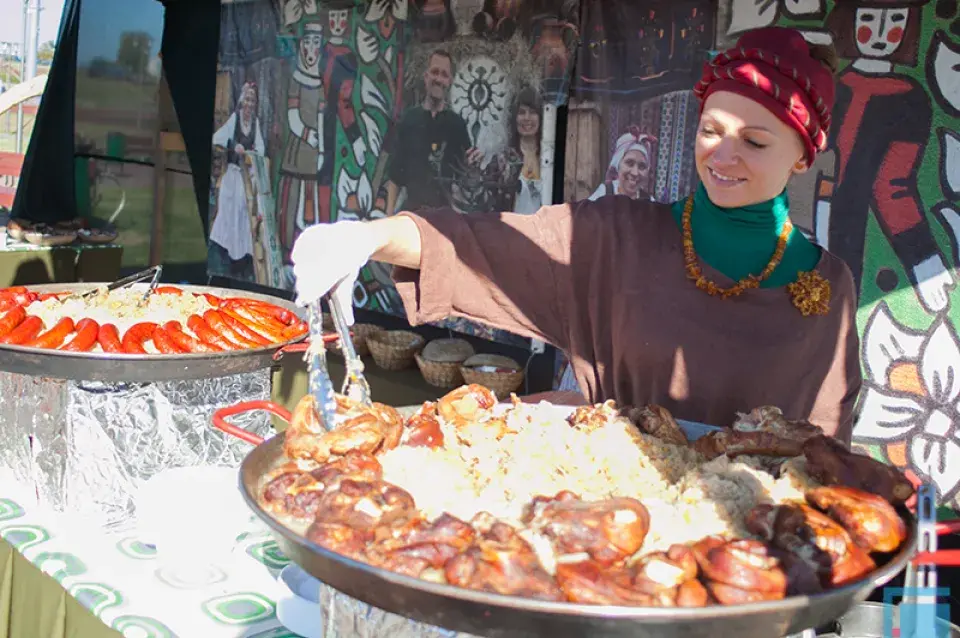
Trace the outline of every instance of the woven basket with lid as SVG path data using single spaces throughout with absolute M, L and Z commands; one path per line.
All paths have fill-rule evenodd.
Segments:
M 427 383 L 436 387 L 445 388 L 452 388 L 461 385 L 464 381 L 459 365 L 475 353 L 474 349 L 467 341 L 460 339 L 437 339 L 428 343 L 421 352 L 416 353 L 415 359 Z
M 521 387 L 524 379 L 524 371 L 522 365 L 507 356 L 487 354 L 478 354 L 467 359 L 461 365 L 461 372 L 466 383 L 473 383 L 485 386 L 495 392 L 498 398 L 502 400 Z

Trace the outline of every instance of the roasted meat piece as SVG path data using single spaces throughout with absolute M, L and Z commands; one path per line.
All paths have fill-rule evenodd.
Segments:
M 418 518 L 403 526 L 379 528 L 374 532 L 375 541 L 367 552 L 370 562 L 397 572 L 419 577 L 427 568 L 441 570 L 447 562 L 470 546 L 475 537 L 475 531 L 469 524 L 448 514 L 444 514 L 431 523 Z
M 669 443 L 680 446 L 686 446 L 689 442 L 685 434 L 669 411 L 661 406 L 652 404 L 642 408 L 631 408 L 624 410 L 623 414 L 643 432 Z
M 552 499 L 536 498 L 527 508 L 522 521 L 532 529 L 551 539 L 558 555 L 585 553 L 600 564 L 610 564 L 621 561 L 640 549 L 649 529 L 650 520 L 649 511 L 638 501 L 631 498 L 613 498 L 602 501 L 583 501 L 570 492 L 562 492 Z
M 400 444 L 412 447 L 425 447 L 433 449 L 442 447 L 444 442 L 443 434 L 437 416 L 437 405 L 433 402 L 425 402 L 421 408 L 413 415 L 407 423 Z
M 776 547 L 792 554 L 804 563 L 805 570 L 816 574 L 822 587 L 827 588 L 839 586 L 858 580 L 876 567 L 875 563 L 865 551 L 854 543 L 849 535 L 841 525 L 826 515 L 802 503 L 790 503 L 778 506 L 758 505 L 747 515 L 746 524 L 750 531 Z M 797 574 L 802 574 L 804 570 L 797 566 L 793 566 Z
M 499 440 L 511 431 L 503 417 L 494 415 L 493 410 L 497 403 L 496 397 L 491 390 L 476 384 L 469 384 L 452 391 L 443 397 L 437 404 L 437 413 L 444 423 L 454 426 L 458 440 L 465 445 L 473 445 L 477 442 Z
M 317 519 L 329 523 L 343 524 L 355 529 L 372 531 L 376 528 L 395 525 L 400 526 L 418 517 L 418 513 L 412 496 L 403 489 L 383 481 L 359 481 L 344 478 L 336 489 L 325 492 L 317 506 L 316 513 Z
M 328 462 L 310 472 L 310 476 L 324 487 L 321 488 L 326 490 L 335 488 L 341 480 L 346 479 L 371 482 L 378 481 L 382 478 L 383 470 L 381 465 L 377 459 L 369 454 L 357 451 L 351 451 L 340 457 Z
M 337 397 L 338 422 L 336 429 L 328 432 L 322 426 L 315 398 L 307 394 L 297 405 L 292 416 L 290 426 L 285 434 L 284 450 L 288 457 L 295 459 L 306 459 L 324 463 L 332 456 L 345 454 L 351 450 L 374 454 L 394 448 L 399 444 L 403 429 L 403 419 L 393 407 L 375 403 L 369 407 L 360 406 L 343 397 Z
M 558 564 L 556 572 L 557 581 L 569 601 L 592 604 L 665 607 L 703 607 L 710 601 L 706 589 L 697 579 L 698 566 L 690 548 L 682 545 L 674 545 L 666 552 L 660 552 L 646 556 L 631 567 L 602 565 L 592 560 Z
M 652 596 L 659 606 L 674 606 L 697 607 L 706 605 L 706 589 L 688 584 L 692 581 L 695 582 L 699 571 L 696 558 L 691 548 L 684 545 L 675 544 L 666 551 L 646 555 L 632 567 L 634 589 Z
M 306 534 L 307 539 L 322 547 L 357 561 L 366 561 L 366 548 L 373 535 L 372 531 L 353 528 L 348 525 L 317 520 L 311 525 Z
M 350 452 L 309 472 L 301 471 L 291 464 L 274 478 L 263 488 L 263 500 L 271 512 L 309 519 L 315 516 L 321 499 L 326 492 L 337 488 L 342 480 L 349 478 L 360 481 L 379 481 L 382 477 L 382 469 L 375 457 L 359 452 Z
M 604 566 L 592 561 L 581 561 L 573 563 L 560 563 L 556 569 L 556 580 L 566 599 L 571 602 L 583 604 L 632 606 L 655 606 L 655 596 L 634 589 L 631 572 L 627 568 Z
M 806 441 L 803 448 L 807 472 L 821 483 L 827 486 L 839 485 L 858 489 L 878 495 L 895 506 L 903 504 L 914 494 L 914 487 L 901 471 L 865 455 L 856 453 L 846 448 L 842 443 L 825 436 L 817 436 Z
M 822 434 L 822 429 L 805 421 L 793 421 L 786 419 L 778 408 L 769 406 L 758 408 L 747 414 L 741 414 L 731 428 L 712 432 L 694 442 L 694 448 L 709 460 L 725 454 L 732 458 L 743 455 L 754 455 L 778 457 L 794 457 L 803 454 L 803 443 L 811 438 Z
M 458 586 L 488 592 L 547 600 L 562 600 L 564 596 L 554 580 L 542 567 L 532 547 L 518 535 L 514 528 L 486 513 L 480 513 L 470 523 L 477 533 L 475 540 L 465 551 L 447 562 L 444 570 L 448 583 Z
M 828 514 L 845 528 L 855 543 L 869 552 L 890 552 L 896 550 L 905 539 L 907 534 L 906 525 L 893 506 L 881 497 L 853 488 L 836 486 L 818 488 L 808 491 L 805 496 L 809 503 Z
M 695 544 L 692 549 L 700 568 L 708 590 L 719 603 L 728 605 L 765 600 L 776 600 L 784 597 L 787 589 L 787 578 L 776 555 L 766 543 L 750 539 L 728 541 L 715 537 L 708 537 Z
M 450 392 L 440 399 L 437 405 L 437 411 L 440 417 L 447 423 L 459 428 L 472 422 L 483 421 L 490 417 L 492 409 L 497 403 L 496 397 L 492 391 L 485 387 L 477 384 L 469 384 L 460 387 Z
M 566 420 L 572 427 L 589 432 L 605 426 L 613 420 L 620 416 L 616 404 L 613 400 L 609 400 L 603 403 L 590 406 L 578 406 Z

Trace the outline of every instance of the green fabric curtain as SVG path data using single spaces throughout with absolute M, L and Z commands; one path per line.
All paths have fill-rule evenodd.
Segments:
M 22 217 L 30 220 L 51 223 L 72 219 L 77 216 L 76 188 L 74 163 L 75 97 L 77 52 L 81 0 L 65 0 L 56 49 L 25 157 L 12 212 L 14 217 Z
M 210 181 L 211 177 L 213 120 L 216 92 L 217 59 L 219 47 L 220 15 L 220 0 L 164 1 L 165 9 L 164 29 L 161 50 L 164 70 L 191 167 L 196 198 L 205 236 L 209 236 Z

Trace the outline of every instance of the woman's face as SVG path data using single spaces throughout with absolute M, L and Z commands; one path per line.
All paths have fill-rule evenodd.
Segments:
M 649 163 L 645 154 L 639 150 L 636 149 L 626 152 L 618 167 L 618 179 L 621 191 L 630 197 L 636 197 L 639 192 L 641 182 L 646 182 L 649 174 Z
M 534 136 L 539 132 L 540 118 L 539 113 L 528 105 L 520 105 L 516 117 L 516 125 L 519 136 L 524 137 L 529 137 Z
M 257 105 L 257 98 L 256 94 L 253 90 L 249 89 L 245 92 L 242 102 L 241 109 L 244 117 L 248 119 L 254 115 Z
M 804 145 L 795 131 L 762 105 L 741 95 L 725 91 L 717 91 L 709 96 L 704 106 L 696 138 L 695 155 L 697 173 L 714 205 L 726 208 L 741 207 L 765 201 L 775 197 L 781 193 L 792 175 L 807 170 Z

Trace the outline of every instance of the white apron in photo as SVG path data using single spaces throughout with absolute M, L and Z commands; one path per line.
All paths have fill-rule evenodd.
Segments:
M 234 260 L 241 260 L 244 256 L 253 254 L 252 232 L 241 166 L 231 163 L 227 167 L 219 187 L 217 212 L 209 238 L 227 250 L 229 257 Z

